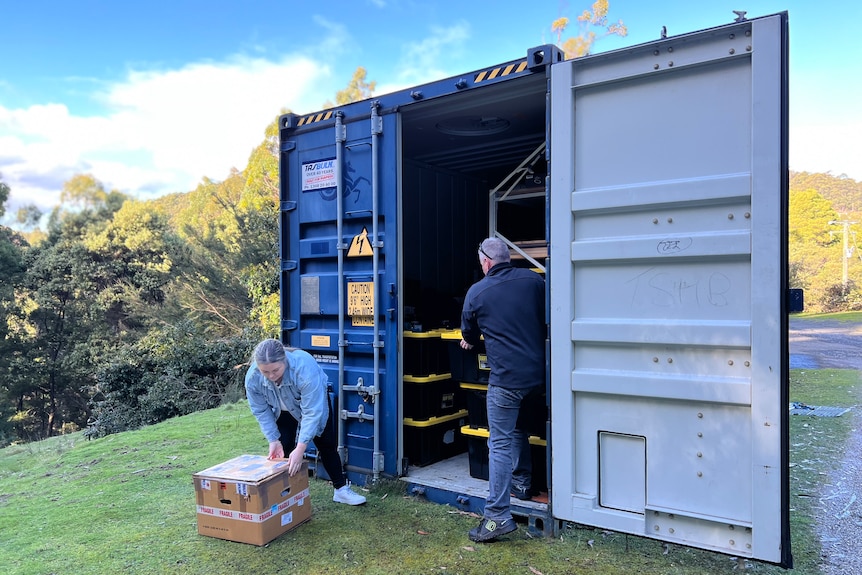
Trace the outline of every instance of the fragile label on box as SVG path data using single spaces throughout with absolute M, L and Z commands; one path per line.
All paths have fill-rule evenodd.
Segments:
M 296 505 L 300 506 L 304 504 L 304 500 L 310 495 L 307 489 L 300 493 L 278 504 L 274 505 L 262 513 L 257 513 L 241 512 L 229 509 L 218 508 L 202 505 L 197 506 L 198 513 L 205 515 L 254 523 L 262 523 L 284 510 Z M 286 522 L 282 519 L 282 525 L 290 523 L 292 520 Z M 292 511 L 288 513 L 292 516 Z

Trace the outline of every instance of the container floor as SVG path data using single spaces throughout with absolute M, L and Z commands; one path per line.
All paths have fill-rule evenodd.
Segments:
M 407 475 L 400 479 L 413 484 L 422 485 L 434 489 L 453 492 L 471 497 L 486 499 L 488 494 L 488 481 L 471 477 L 469 473 L 469 461 L 467 452 L 442 461 L 423 467 L 409 467 Z M 532 500 L 524 501 L 512 498 L 512 507 L 526 508 L 536 512 L 547 513 L 547 494 L 543 493 Z M 512 513 L 516 513 L 515 508 Z

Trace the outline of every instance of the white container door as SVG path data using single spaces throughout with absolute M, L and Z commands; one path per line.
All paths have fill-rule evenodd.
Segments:
M 789 563 L 786 272 L 787 152 L 787 15 L 781 13 L 552 66 L 550 299 L 551 304 L 552 507 L 555 518 L 776 563 Z

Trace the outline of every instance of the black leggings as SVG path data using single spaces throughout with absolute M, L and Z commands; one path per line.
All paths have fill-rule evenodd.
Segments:
M 335 489 L 342 487 L 346 482 L 340 457 L 337 452 L 337 440 L 331 405 L 328 406 L 329 411 L 327 423 L 320 435 L 312 438 L 318 453 L 318 457 L 331 480 Z M 285 451 L 285 458 L 295 448 L 298 425 L 297 421 L 288 411 L 283 411 L 276 422 L 279 430 L 282 444 Z

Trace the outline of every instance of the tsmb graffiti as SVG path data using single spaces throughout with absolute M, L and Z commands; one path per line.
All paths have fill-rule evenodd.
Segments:
M 625 282 L 632 287 L 632 305 L 647 305 L 667 308 L 689 306 L 700 307 L 704 306 L 723 307 L 729 305 L 732 282 L 728 276 L 720 272 L 713 272 L 706 274 L 676 274 L 651 268 Z

